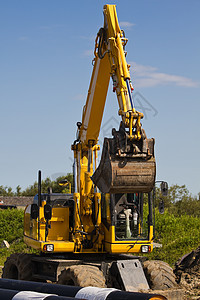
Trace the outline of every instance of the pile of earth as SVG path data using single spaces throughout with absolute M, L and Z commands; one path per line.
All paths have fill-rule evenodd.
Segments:
M 180 285 L 185 291 L 185 296 L 186 294 L 187 299 L 196 299 L 200 300 L 200 245 L 197 249 L 183 256 L 176 264 L 175 269 L 174 271 L 177 278 L 177 281 Z

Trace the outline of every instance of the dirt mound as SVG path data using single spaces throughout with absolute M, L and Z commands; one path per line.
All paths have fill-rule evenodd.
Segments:
M 198 299 L 200 300 L 200 245 L 197 249 L 183 256 L 176 264 L 175 271 L 174 271 L 177 278 L 177 280 L 180 285 L 185 291 L 185 295 L 188 296 L 188 299 Z

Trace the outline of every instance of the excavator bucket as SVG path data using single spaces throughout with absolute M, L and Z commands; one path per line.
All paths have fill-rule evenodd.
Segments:
M 126 149 L 123 147 L 120 148 L 118 143 L 115 138 L 105 138 L 102 153 L 100 164 L 92 176 L 92 180 L 97 187 L 104 193 L 127 193 L 146 192 L 150 192 L 153 188 L 155 181 L 156 170 L 156 166 L 154 154 L 154 139 L 146 139 L 142 141 L 131 143 L 132 142 L 126 143 Z

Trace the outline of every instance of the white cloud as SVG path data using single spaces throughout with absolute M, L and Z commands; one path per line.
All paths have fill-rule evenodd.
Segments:
M 120 22 L 120 27 L 122 27 L 122 29 L 125 28 L 129 29 L 134 26 L 136 25 L 133 23 L 128 22 L 124 21 L 125 22 Z
M 146 66 L 135 63 L 137 62 L 132 62 L 131 72 L 133 73 L 135 84 L 138 87 L 152 87 L 162 85 L 173 85 L 187 87 L 197 87 L 199 86 L 199 82 L 197 82 L 189 78 L 182 76 L 175 75 L 164 73 L 158 72 L 157 68 L 150 66 Z

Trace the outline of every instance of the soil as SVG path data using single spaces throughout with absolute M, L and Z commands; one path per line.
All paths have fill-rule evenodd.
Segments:
M 200 300 L 200 247 L 197 248 L 197 249 L 187 254 L 180 259 L 176 264 L 175 272 L 177 279 L 178 282 L 181 288 L 183 288 L 185 292 L 185 299 L 191 299 Z
M 185 290 L 185 293 L 186 299 L 196 299 L 200 300 L 200 261 L 199 264 L 195 266 L 191 269 L 187 269 L 181 274 L 181 278 L 180 283 L 181 287 Z

